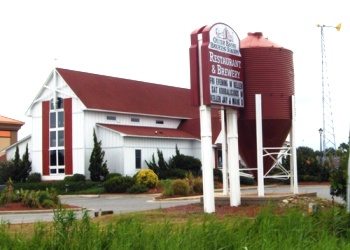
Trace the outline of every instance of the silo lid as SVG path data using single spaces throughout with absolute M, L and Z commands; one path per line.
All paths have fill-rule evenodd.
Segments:
M 281 48 L 282 46 L 272 42 L 266 38 L 263 37 L 263 33 L 261 32 L 249 32 L 247 37 L 240 41 L 240 48 L 244 48 L 263 47 L 270 47 Z

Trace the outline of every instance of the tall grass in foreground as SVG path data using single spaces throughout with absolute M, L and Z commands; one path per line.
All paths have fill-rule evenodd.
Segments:
M 214 216 L 203 215 L 201 221 L 188 219 L 185 223 L 172 222 L 165 219 L 161 222 L 151 223 L 140 215 L 124 215 L 114 222 L 104 226 L 97 223 L 93 223 L 86 213 L 81 220 L 77 220 L 73 212 L 63 211 L 56 212 L 53 225 L 36 224 L 35 231 L 32 236 L 18 234 L 12 235 L 8 233 L 6 223 L 0 226 L 0 249 L 126 249 L 211 249 L 301 249 L 350 249 L 350 217 L 342 210 L 336 209 L 310 216 L 299 211 L 291 210 L 285 214 L 277 215 L 267 208 L 255 218 L 232 218 L 218 219 Z

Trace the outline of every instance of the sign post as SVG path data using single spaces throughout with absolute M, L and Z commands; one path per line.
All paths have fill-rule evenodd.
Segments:
M 204 211 L 210 213 L 215 211 L 215 207 L 213 177 L 213 169 L 214 165 L 212 144 L 211 123 L 211 114 L 210 107 L 223 107 L 229 109 L 236 109 L 244 107 L 243 83 L 242 68 L 240 49 L 240 42 L 238 37 L 234 30 L 228 25 L 222 23 L 218 23 L 211 26 L 205 26 L 191 33 L 190 63 L 192 100 L 194 105 L 200 106 L 201 140 L 203 183 L 203 195 Z M 230 191 L 240 195 L 240 191 L 235 190 L 240 188 L 239 179 L 239 170 L 238 143 L 238 133 L 236 132 L 237 122 L 237 111 L 233 110 L 228 118 L 227 130 L 230 135 L 228 138 L 228 160 L 230 180 Z M 231 202 L 231 204 L 240 205 L 240 196 L 239 201 Z

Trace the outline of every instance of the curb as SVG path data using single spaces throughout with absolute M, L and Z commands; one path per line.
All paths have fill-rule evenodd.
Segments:
M 32 209 L 34 210 L 19 210 L 9 211 L 11 210 L 5 211 L 0 211 L 0 215 L 11 214 L 30 214 L 47 213 L 54 213 L 56 209 L 36 209 L 38 210 Z M 74 211 L 80 211 L 85 209 L 86 210 L 85 208 L 66 208 L 63 210 Z

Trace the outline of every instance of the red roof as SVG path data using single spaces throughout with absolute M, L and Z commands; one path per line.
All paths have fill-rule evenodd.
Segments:
M 98 124 L 101 126 L 112 130 L 127 135 L 125 136 L 146 137 L 176 138 L 187 139 L 199 139 L 199 138 L 185 131 L 179 129 L 161 128 L 150 127 L 136 126 L 116 125 L 106 124 Z
M 197 107 L 192 106 L 191 101 L 190 90 L 182 88 L 168 86 L 143 82 L 82 72 L 58 68 L 58 72 L 74 92 L 88 109 L 106 110 L 110 111 L 171 117 L 188 118 L 199 117 L 199 112 Z

